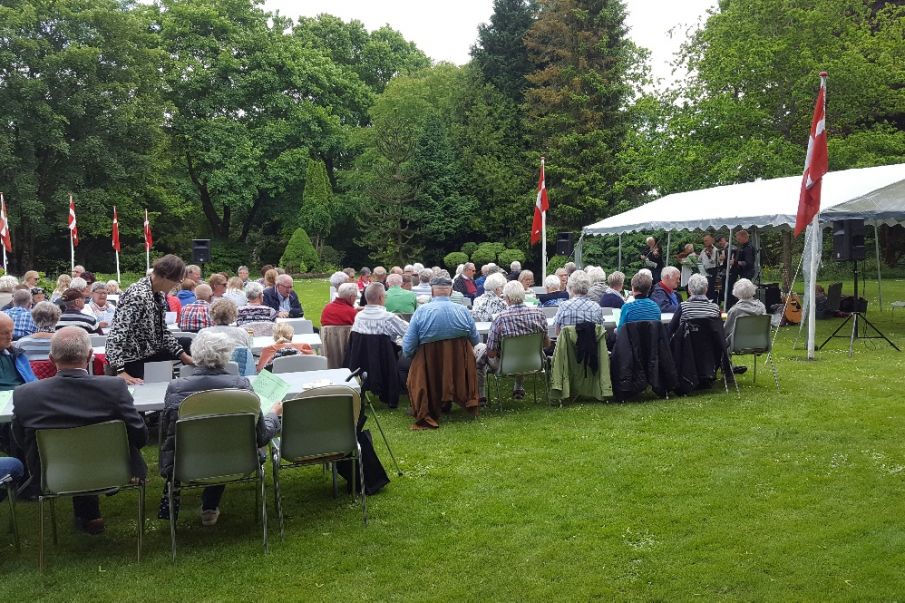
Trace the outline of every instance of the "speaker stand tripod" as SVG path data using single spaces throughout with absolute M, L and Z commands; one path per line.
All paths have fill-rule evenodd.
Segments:
M 859 273 L 858 262 L 853 259 L 854 305 L 855 309 L 817 349 L 819 350 L 826 346 L 829 341 L 834 338 L 846 338 L 846 335 L 841 335 L 837 334 L 851 321 L 852 323 L 852 330 L 849 337 L 850 342 L 849 353 L 849 357 L 853 356 L 854 343 L 855 339 L 883 339 L 897 351 L 902 351 L 872 323 L 867 318 L 860 310 L 859 283 L 858 277 Z M 872 329 L 877 335 L 868 335 L 868 328 Z

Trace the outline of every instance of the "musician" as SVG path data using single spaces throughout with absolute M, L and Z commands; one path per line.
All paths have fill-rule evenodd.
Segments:
M 712 301 L 717 301 L 716 284 L 717 275 L 720 264 L 720 251 L 714 244 L 714 237 L 708 234 L 703 237 L 704 246 L 699 256 L 699 260 L 707 278 L 708 284 L 708 298 Z
M 642 251 L 639 258 L 643 261 L 644 267 L 650 269 L 652 274 L 652 279 L 655 284 L 661 280 L 661 271 L 664 265 L 661 250 L 655 238 L 651 236 L 646 238 L 647 249 Z
M 736 246 L 732 250 L 732 258 L 730 268 L 730 273 L 729 286 L 731 291 L 736 281 L 742 278 L 752 280 L 755 273 L 755 254 L 754 249 L 750 242 L 748 232 L 743 229 L 736 232 Z M 734 295 L 730 295 L 729 302 L 729 307 L 732 307 L 738 300 Z

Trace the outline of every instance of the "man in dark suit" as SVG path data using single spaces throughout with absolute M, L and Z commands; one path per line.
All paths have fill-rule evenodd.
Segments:
M 263 297 L 263 303 L 276 311 L 278 317 L 300 318 L 303 317 L 303 310 L 297 295 L 293 289 L 293 281 L 291 276 L 283 274 L 278 276 L 274 287 L 269 287 L 264 290 Z
M 57 375 L 51 378 L 22 385 L 15 390 L 13 396 L 13 428 L 15 437 L 26 451 L 26 464 L 34 480 L 39 480 L 40 467 L 35 430 L 78 427 L 113 420 L 121 420 L 125 423 L 132 454 L 132 471 L 136 479 L 145 479 L 147 468 L 138 449 L 145 445 L 148 435 L 145 423 L 135 408 L 126 382 L 116 377 L 91 376 L 86 369 L 92 359 L 92 349 L 89 334 L 79 327 L 65 327 L 55 333 L 51 341 L 50 358 L 58 369 Z M 101 533 L 104 529 L 97 496 L 77 496 L 72 498 L 76 527 L 92 534 Z

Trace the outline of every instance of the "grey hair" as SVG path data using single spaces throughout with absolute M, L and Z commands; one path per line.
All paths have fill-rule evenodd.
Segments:
M 653 277 L 652 272 L 650 269 L 646 268 L 642 268 L 637 272 L 640 274 L 645 274 L 651 278 L 652 279 Z
M 413 272 L 418 273 L 419 273 L 425 269 L 424 265 L 423 264 L 419 262 L 415 262 L 412 266 L 413 270 Z
M 521 269 L 521 264 L 520 262 L 516 260 L 517 261 L 512 261 L 510 265 L 510 270 L 513 271 L 520 271 Z
M 250 301 L 260 298 L 263 294 L 264 288 L 260 283 L 254 282 L 249 282 L 245 288 L 245 292 L 246 298 Z
M 243 270 L 245 270 L 247 273 L 249 270 L 248 266 L 242 265 L 237 268 L 237 273 Z
M 236 344 L 224 333 L 202 329 L 194 339 L 191 346 L 191 354 L 195 365 L 210 369 L 220 369 L 225 367 L 230 359 Z
M 556 291 L 560 291 L 561 283 L 559 277 L 555 275 L 548 275 L 544 281 L 544 287 Z
M 616 289 L 615 285 L 618 284 L 621 289 L 625 282 L 625 274 L 620 271 L 613 271 L 608 277 L 607 282 L 610 287 Z
M 401 286 L 403 282 L 403 275 L 393 273 L 388 276 L 386 280 L 387 287 Z
M 519 304 L 524 302 L 525 298 L 525 291 L 523 286 L 517 281 L 508 281 L 503 288 L 503 297 L 507 299 L 512 304 Z
M 574 262 L 567 262 L 563 267 L 567 272 L 569 274 L 573 273 L 574 271 L 578 269 L 576 263 Z
M 0 292 L 11 292 L 19 283 L 17 278 L 13 276 L 9 275 L 5 275 L 0 278 Z
M 484 282 L 484 291 L 495 291 L 504 287 L 507 282 L 507 277 L 503 274 L 498 272 L 494 272 L 487 276 Z
M 278 275 L 276 279 L 275 278 L 275 283 L 282 283 L 287 284 L 291 287 L 294 283 L 292 276 L 288 274 L 283 273 Z
M 32 296 L 30 290 L 26 289 L 18 289 L 13 292 L 12 297 L 12 302 L 14 306 L 19 307 L 24 307 L 29 305 L 32 300 Z
M 425 269 L 420 272 L 418 276 L 419 282 L 425 284 L 429 283 L 433 276 L 433 271 L 429 269 Z
M 224 326 L 236 321 L 237 317 L 237 307 L 230 299 L 219 299 L 211 304 L 209 311 L 210 318 L 214 324 L 218 326 Z
M 673 266 L 665 266 L 661 271 L 661 277 L 670 275 L 674 276 L 678 276 L 680 273 L 679 269 Z
M 64 327 L 55 333 L 51 339 L 50 350 L 50 357 L 57 363 L 69 364 L 87 361 L 92 351 L 90 336 L 86 330 L 79 327 Z
M 586 272 L 577 268 L 569 277 L 567 281 L 567 290 L 573 295 L 586 295 L 590 289 L 591 283 L 589 278 Z
M 348 282 L 349 278 L 347 274 L 343 272 L 334 272 L 329 279 L 330 285 L 334 287 L 338 291 L 340 286 Z
M 376 305 L 379 303 L 381 296 L 385 294 L 385 288 L 379 281 L 368 285 L 365 290 L 365 298 L 368 304 L 372 304 Z
M 690 275 L 687 285 L 690 295 L 694 295 L 698 296 L 702 295 L 706 295 L 708 288 L 708 284 L 707 277 L 698 273 Z
M 735 283 L 732 290 L 732 295 L 741 300 L 752 299 L 756 292 L 756 286 L 748 279 L 742 278 Z
M 649 271 L 645 272 L 644 268 L 634 275 L 631 281 L 632 288 L 637 292 L 636 297 L 647 297 L 653 285 L 653 280 Z
M 91 287 L 90 291 L 92 293 L 103 290 L 105 292 L 107 291 L 107 287 L 108 283 L 101 281 L 96 281 Z
M 606 282 L 606 275 L 605 271 L 601 268 L 596 266 L 592 266 L 585 270 L 592 284 L 602 282 Z
M 340 285 L 337 291 L 337 296 L 341 298 L 350 298 L 355 299 L 358 295 L 358 288 L 356 284 L 351 282 L 347 282 Z
M 80 277 L 76 277 L 71 280 L 69 288 L 76 289 L 81 291 L 85 290 L 88 286 L 87 281 Z
M 48 329 L 52 330 L 59 320 L 61 313 L 59 306 L 49 301 L 42 301 L 35 305 L 31 312 L 33 320 L 39 329 Z

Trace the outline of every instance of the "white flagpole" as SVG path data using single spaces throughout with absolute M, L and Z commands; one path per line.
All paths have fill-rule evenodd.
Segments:
M 70 238 L 71 258 L 71 271 L 74 271 L 74 265 L 75 267 L 74 258 L 74 245 L 72 233 L 72 229 L 69 230 L 70 234 Z
M 547 243 L 546 238 L 546 211 L 541 211 L 542 225 L 542 273 L 541 286 L 546 278 L 547 262 L 547 254 L 546 247 Z M 544 180 L 543 184 L 545 190 L 546 187 L 545 182 L 544 159 L 542 156 L 541 161 L 541 169 L 544 174 Z
M 120 269 L 119 255 L 119 251 L 115 251 L 116 262 L 116 266 L 117 280 L 118 284 L 121 280 Z
M 150 268 L 149 253 L 149 248 L 146 242 L 146 271 L 151 269 Z
M 822 236 L 819 224 L 819 213 L 814 216 L 810 226 L 811 230 L 810 243 L 811 248 L 810 267 L 810 281 L 808 284 L 808 330 L 807 357 L 810 361 L 815 359 L 816 321 L 816 305 L 815 301 L 816 293 L 816 285 L 817 271 L 819 259 L 817 252 L 818 248 L 818 237 Z
M 4 215 L 2 217 L 4 223 L 4 227 L 8 232 L 9 228 L 8 220 L 5 209 L 5 202 L 4 197 L 2 192 L 0 192 L 0 206 L 2 206 Z M 5 241 L 0 242 L 3 246 L 3 268 L 6 274 L 9 274 L 9 271 L 7 263 L 7 254 L 6 250 Z M 879 260 L 879 254 L 878 257 Z M 879 267 L 879 261 L 878 264 Z

